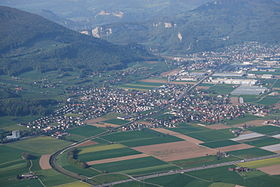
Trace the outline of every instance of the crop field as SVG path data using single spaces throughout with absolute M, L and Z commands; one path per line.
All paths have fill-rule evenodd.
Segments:
M 101 121 L 104 123 L 114 124 L 119 125 L 123 125 L 129 122 L 129 121 L 118 119 L 109 119 L 111 120 Z
M 1 168 L 1 165 L 7 162 L 13 161 L 16 160 L 21 159 L 21 153 L 25 151 L 15 148 L 9 147 L 5 145 L 0 145 L 0 162 L 1 160 L 0 165 Z
M 240 117 L 233 120 L 227 120 L 223 123 L 226 125 L 230 126 L 244 123 L 260 119 L 262 118 L 252 115 L 247 114 L 243 117 Z
M 184 134 L 188 134 L 188 133 L 201 131 L 205 130 L 209 130 L 206 128 L 201 126 L 189 125 L 184 123 L 180 123 L 178 128 L 172 128 L 168 129 L 170 130 Z
M 233 145 L 239 144 L 240 143 L 230 140 L 223 140 L 221 141 L 217 141 L 209 142 L 201 144 L 199 144 L 210 148 L 216 148 L 228 146 Z
M 88 184 L 83 182 L 77 181 L 78 182 L 69 183 L 56 186 L 57 187 L 90 187 L 92 186 Z
M 234 137 L 234 135 L 229 131 L 231 130 L 226 129 L 223 129 L 219 130 L 209 130 L 197 132 L 189 133 L 187 135 L 200 140 L 206 142 L 222 140 L 226 140 Z
M 125 170 L 121 172 L 125 173 L 135 176 L 145 174 L 145 175 L 154 173 L 159 172 L 174 170 L 178 169 L 180 168 L 170 164 L 164 164 L 166 165 L 153 166 L 149 167 L 141 168 L 126 170 Z
M 96 152 L 103 151 L 112 150 L 116 149 L 125 148 L 125 146 L 120 144 L 113 144 L 109 145 L 98 145 L 90 146 L 82 148 L 80 148 L 81 152 L 80 150 L 79 154 L 83 154 Z
M 266 96 L 266 97 L 262 99 L 262 100 L 257 103 L 259 104 L 268 105 L 272 105 L 278 103 L 279 103 L 280 99 L 280 97 L 278 96 Z
M 43 155 L 41 154 L 49 154 L 54 152 L 70 144 L 70 142 L 68 142 L 54 138 L 42 136 L 40 137 L 38 137 L 27 139 L 17 142 L 9 144 L 9 148 L 10 147 L 23 150 L 27 152 Z M 43 146 L 43 150 L 42 148 Z
M 145 145 L 149 145 L 163 143 L 179 141 L 182 141 L 182 139 L 172 136 L 164 134 L 148 129 L 145 129 L 141 131 L 120 132 L 119 132 L 106 136 L 102 137 L 102 138 L 112 142 L 117 142 L 125 145 L 131 147 L 133 147 Z
M 128 160 L 120 161 L 116 162 L 108 163 L 93 165 L 92 167 L 98 170 L 105 172 L 120 172 L 126 170 L 142 168 L 156 166 L 166 164 L 166 163 L 162 161 L 152 157 L 144 157 L 146 158 L 141 158 Z
M 217 181 L 225 183 L 241 185 L 242 186 L 253 187 L 274 186 L 278 186 L 279 184 L 280 177 L 278 176 L 269 176 L 261 172 L 257 171 L 250 172 L 248 173 L 241 173 L 239 174 L 236 172 L 229 171 L 228 168 L 234 168 L 237 166 L 228 166 L 224 167 L 209 169 L 187 173 L 193 176 L 198 177 L 205 180 L 213 182 Z
M 216 94 L 222 95 L 226 95 L 231 93 L 235 88 L 233 88 L 233 85 L 228 85 L 220 84 L 222 85 L 216 84 L 218 85 L 215 85 L 209 88 L 208 91 L 210 91 Z
M 140 90 L 144 89 L 142 90 L 148 90 L 158 88 L 164 84 L 160 83 L 152 82 L 147 82 L 139 81 L 138 82 L 125 84 L 120 86 L 122 88 L 133 89 Z
M 150 179 L 144 181 L 154 184 L 156 184 L 167 187 L 184 186 L 209 186 L 211 183 L 204 180 L 199 180 L 201 179 L 190 176 L 182 174 L 176 174 L 174 175 L 166 176 Z
M 243 159 L 252 158 L 264 156 L 275 154 L 275 153 L 268 151 L 257 148 L 248 148 L 250 149 L 246 149 L 234 151 L 228 152 L 229 154 Z
M 262 137 L 248 141 L 242 142 L 253 146 L 260 147 L 267 146 L 269 145 L 278 144 L 280 143 L 280 139 L 269 137 Z
M 75 181 L 76 180 L 72 178 L 64 175 L 52 169 L 48 169 L 50 170 L 41 170 L 37 172 L 40 177 L 40 178 L 45 185 L 48 186 L 54 186 L 63 184 L 70 183 Z
M 254 127 L 249 128 L 249 130 L 260 133 L 269 135 L 273 135 L 280 134 L 280 127 L 272 126 L 270 125 L 266 125 L 268 126 Z
M 184 168 L 188 168 L 199 167 L 205 165 L 217 164 L 220 163 L 232 161 L 238 160 L 240 159 L 231 156 L 226 158 L 223 158 L 219 160 L 217 158 L 215 155 L 209 155 L 207 156 L 200 157 L 189 159 L 184 160 L 172 161 L 171 163 Z
M 92 126 L 86 125 L 88 126 L 79 127 L 72 129 L 71 129 L 66 132 L 70 132 L 68 133 L 81 136 L 86 137 L 94 136 L 103 132 L 107 130 L 106 129 L 100 128 L 99 128 Z
M 116 149 L 103 151 L 87 153 L 78 155 L 78 159 L 87 162 L 97 160 L 107 159 L 110 158 L 121 157 L 130 155 L 141 154 L 141 153 L 132 149 L 126 148 L 122 148 L 120 149 Z
M 239 163 L 238 166 L 245 167 L 254 168 L 258 168 L 268 166 L 279 164 L 280 164 L 280 158 L 278 157 L 279 158 L 275 158 L 260 160 L 254 161 L 243 163 Z

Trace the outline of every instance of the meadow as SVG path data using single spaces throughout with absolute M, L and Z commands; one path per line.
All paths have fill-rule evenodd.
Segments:
M 233 145 L 235 145 L 240 144 L 238 142 L 230 140 L 220 140 L 222 141 L 217 141 L 209 142 L 201 144 L 199 144 L 210 148 L 216 148 L 228 146 Z
M 249 130 L 259 133 L 260 133 L 268 135 L 275 135 L 280 134 L 280 127 L 273 126 L 267 125 L 268 126 L 254 127 L 249 128 Z
M 257 148 L 248 148 L 250 149 L 245 149 L 241 150 L 233 151 L 228 152 L 228 154 L 232 155 L 239 158 L 245 159 L 258 157 L 271 155 L 275 153 L 264 150 Z
M 77 135 L 85 137 L 89 137 L 94 136 L 106 131 L 106 129 L 96 127 L 87 125 L 85 126 L 79 127 L 72 129 L 66 131 L 69 132 L 71 134 Z
M 252 140 L 245 141 L 244 143 L 254 146 L 258 147 L 262 147 L 275 144 L 279 144 L 280 143 L 280 139 L 269 137 L 262 137 Z

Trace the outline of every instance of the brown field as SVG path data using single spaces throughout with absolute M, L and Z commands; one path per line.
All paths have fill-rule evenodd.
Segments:
M 95 124 L 99 122 L 107 120 L 108 119 L 103 118 L 99 117 L 101 118 L 97 118 L 90 120 L 85 121 L 85 123 L 89 124 L 90 125 Z
M 140 158 L 149 157 L 149 155 L 143 154 L 137 154 L 135 155 L 125 156 L 121 157 L 106 159 L 94 161 L 87 162 L 88 165 L 92 165 L 99 164 L 108 163 L 120 161 L 127 160 L 135 159 Z
M 169 83 L 170 84 L 176 84 L 181 85 L 192 84 L 192 85 L 196 83 L 197 82 L 183 82 L 173 81 L 169 82 L 166 80 L 152 79 L 145 79 L 140 81 L 142 82 L 157 83 L 161 83 L 165 84 Z
M 239 101 L 239 97 L 231 97 L 230 100 L 233 105 L 240 105 Z
M 48 155 L 43 155 L 40 157 L 39 164 L 42 170 L 52 169 L 50 168 L 52 168 L 50 164 L 49 165 L 50 156 L 52 155 L 46 154 Z
M 226 129 L 230 128 L 232 127 L 221 124 L 218 124 L 214 125 L 207 125 L 205 126 L 206 128 L 215 130 Z
M 161 76 L 165 77 L 175 75 L 179 73 L 180 69 L 176 69 L 166 72 L 161 73 Z
M 223 152 L 225 152 L 239 150 L 246 149 L 254 147 L 253 146 L 245 144 L 236 144 L 238 145 L 233 145 L 219 148 L 216 150 L 219 150 Z
M 269 166 L 263 167 L 257 169 L 259 170 L 270 175 L 280 175 L 280 164 L 276 165 Z
M 197 144 L 199 144 L 204 143 L 204 142 L 191 137 L 187 136 L 183 134 L 171 131 L 166 129 L 160 128 L 155 128 L 152 130 L 154 130 L 161 133 L 168 134 L 174 136 L 175 136 L 182 139 L 187 141 L 190 142 Z
M 206 90 L 210 88 L 211 87 L 203 86 L 197 86 L 196 88 L 199 90 Z
M 248 121 L 248 122 L 235 125 L 232 127 L 240 127 L 246 124 L 246 125 L 255 126 L 265 126 L 266 124 L 265 125 L 266 120 L 254 120 L 252 121 Z
M 76 147 L 80 147 L 92 145 L 96 145 L 98 143 L 90 140 L 87 141 L 80 144 L 76 145 Z
M 98 122 L 100 123 L 90 124 L 91 125 L 97 127 L 104 127 L 102 128 L 107 127 L 119 127 L 119 125 L 108 123 L 104 123 Z
M 161 160 L 166 161 L 171 161 L 187 159 L 192 158 L 200 157 L 208 155 L 213 155 L 217 153 L 217 151 L 216 150 L 197 145 L 197 144 L 185 141 L 180 141 L 182 142 L 178 142 L 159 144 L 155 145 L 143 146 L 132 148 L 138 151 L 142 152 L 146 154 L 151 155 Z

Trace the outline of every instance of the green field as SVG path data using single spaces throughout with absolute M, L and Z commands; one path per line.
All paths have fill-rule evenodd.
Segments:
M 204 180 L 200 180 L 199 178 L 194 178 L 196 177 L 189 176 L 182 174 L 178 174 L 174 175 L 166 176 L 150 179 L 144 181 L 149 183 L 156 184 L 167 187 L 177 187 L 191 186 L 189 187 L 196 186 L 207 186 L 211 184 L 211 183 Z
M 91 179 L 93 181 L 97 183 L 98 184 L 110 183 L 112 182 L 124 180 L 129 178 L 128 177 L 124 175 L 120 174 L 102 174 L 97 176 L 96 176 Z
M 172 142 L 179 141 L 183 140 L 176 137 L 164 134 L 148 129 L 144 129 L 140 131 L 119 132 L 109 135 L 102 137 L 102 138 L 112 142 L 117 142 L 125 145 L 131 147 L 146 145 L 158 144 Z
M 129 122 L 129 121 L 118 119 L 109 119 L 111 120 L 102 121 L 103 123 L 107 123 L 119 125 L 123 125 Z
M 77 181 L 78 182 L 69 183 L 56 186 L 57 187 L 90 187 L 92 186 L 88 184 L 83 182 Z
M 21 153 L 26 151 L 24 151 L 20 149 L 10 147 L 6 145 L 0 145 L 0 159 L 1 163 L 0 161 L 0 166 L 5 163 L 8 162 L 16 160 L 21 159 Z
M 227 120 L 223 123 L 226 125 L 234 125 L 244 123 L 255 120 L 262 119 L 262 118 L 252 115 L 246 114 L 245 115 L 244 117 L 240 117 L 232 120 Z
M 258 102 L 256 103 L 260 104 L 267 105 L 272 105 L 280 102 L 280 97 L 278 96 L 267 96 Z
M 193 176 L 198 177 L 204 180 L 206 180 L 210 182 L 219 182 L 233 184 L 237 184 L 242 186 L 251 187 L 262 187 L 267 186 L 271 187 L 275 186 L 279 186 L 280 176 L 270 176 L 263 173 L 259 171 L 254 171 L 246 173 L 239 173 L 227 170 L 231 167 L 233 168 L 237 166 L 226 166 L 224 167 L 196 171 L 188 173 Z
M 208 89 L 207 91 L 213 92 L 214 94 L 225 95 L 229 94 L 236 88 L 233 88 L 234 85 L 221 84 L 217 84 L 213 86 Z
M 160 83 L 151 83 L 147 82 L 137 81 L 137 82 L 125 84 L 120 86 L 122 88 L 132 89 L 139 90 L 148 90 L 158 88 L 164 84 Z
M 200 140 L 206 142 L 216 141 L 225 140 L 236 137 L 231 133 L 229 129 L 222 129 L 220 130 L 209 130 L 201 131 L 197 132 L 189 133 L 187 135 Z
M 199 144 L 210 148 L 216 148 L 228 146 L 233 145 L 239 144 L 238 142 L 230 140 L 223 140 L 221 141 L 217 141 L 209 142 L 201 144 Z
M 71 134 L 77 135 L 85 137 L 89 137 L 97 135 L 105 131 L 106 131 L 106 129 L 100 128 L 99 128 L 92 126 L 86 125 L 88 126 L 84 126 L 68 130 L 67 132 L 69 132 Z
M 26 139 L 24 140 L 9 144 L 9 148 L 10 147 L 23 150 L 27 152 L 38 154 L 48 154 L 53 153 L 58 150 L 70 144 L 70 142 L 68 142 L 54 138 L 42 136 L 40 137 L 38 137 Z
M 239 163 L 238 165 L 242 167 L 257 168 L 268 166 L 276 165 L 280 164 L 280 158 L 278 157 L 279 158 L 275 158 L 260 160 L 254 161 L 243 163 Z
M 83 154 L 102 151 L 112 150 L 116 149 L 125 148 L 125 146 L 120 144 L 111 144 L 109 145 L 97 145 L 89 146 L 82 148 L 80 148 L 81 152 L 80 150 L 79 154 Z
M 234 151 L 228 152 L 229 154 L 239 158 L 245 159 L 258 157 L 270 155 L 275 154 L 275 153 L 264 150 L 257 148 L 248 148 L 250 149 L 246 149 Z
M 196 158 L 188 159 L 184 160 L 172 161 L 172 164 L 185 168 L 189 168 L 198 167 L 205 165 L 209 165 L 221 163 L 226 162 L 232 161 L 239 160 L 238 158 L 230 156 L 230 157 L 219 159 L 217 159 L 217 157 L 213 155 L 207 155 L 209 156 L 205 156 Z
M 160 160 L 156 159 L 152 157 L 147 157 L 143 158 L 140 158 L 128 160 L 121 161 L 115 162 L 110 163 L 98 164 L 91 166 L 98 170 L 105 172 L 122 172 L 120 171 L 135 169 L 149 167 L 161 165 L 167 164 L 166 163 Z
M 126 148 L 122 148 L 120 149 L 116 149 L 103 151 L 87 153 L 83 154 L 79 154 L 78 157 L 79 160 L 87 162 L 96 160 L 100 160 L 105 159 L 119 157 L 131 155 L 139 154 L 141 153 L 132 149 Z
M 250 130 L 258 133 L 270 135 L 275 135 L 280 134 L 280 127 L 278 127 L 269 125 L 268 126 L 252 127 L 248 129 Z
M 76 180 L 70 177 L 64 175 L 52 169 L 48 169 L 50 170 L 41 170 L 37 172 L 40 177 L 40 178 L 45 185 L 48 186 L 54 186 L 69 183 L 76 181 Z
M 25 116 L 21 117 L 11 116 L 2 116 L 4 117 L 0 117 L 0 129 L 9 130 L 26 130 L 27 128 L 23 126 L 20 126 L 17 124 L 27 122 L 37 119 L 40 116 Z
M 166 165 L 153 166 L 149 167 L 141 168 L 126 170 L 122 171 L 124 173 L 131 174 L 129 175 L 137 176 L 145 174 L 145 175 L 159 172 L 174 170 L 179 169 L 179 167 L 169 164 L 164 164 Z
M 261 137 L 259 138 L 258 138 L 251 140 L 246 141 L 242 142 L 253 146 L 260 147 L 271 145 L 275 144 L 279 144 L 280 143 L 280 139 L 269 137 Z

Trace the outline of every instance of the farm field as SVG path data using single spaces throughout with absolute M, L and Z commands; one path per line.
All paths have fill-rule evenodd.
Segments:
M 171 162 L 172 164 L 185 168 L 199 167 L 199 166 L 215 164 L 226 162 L 232 161 L 239 160 L 238 158 L 232 156 L 225 158 L 223 158 L 219 160 L 217 159 L 216 155 L 210 155 L 206 156 L 200 157 L 190 159 L 174 161 Z
M 273 135 L 280 134 L 280 127 L 273 126 L 269 125 L 265 126 L 257 127 L 253 127 L 249 128 L 249 130 L 259 133 L 260 133 L 268 135 Z
M 228 146 L 235 145 L 239 144 L 240 143 L 230 140 L 224 140 L 220 141 L 217 141 L 209 142 L 201 144 L 201 145 L 211 148 L 216 148 Z
M 262 172 L 258 171 L 254 171 L 247 173 L 242 173 L 232 172 L 227 169 L 231 167 L 234 168 L 237 166 L 228 166 L 224 167 L 216 168 L 206 170 L 196 171 L 188 173 L 189 175 L 201 178 L 202 179 L 213 182 L 217 181 L 225 183 L 241 185 L 242 186 L 253 187 L 274 186 L 278 186 L 279 184 L 280 177 L 278 176 L 270 176 Z
M 111 158 L 126 156 L 131 155 L 139 154 L 141 153 L 132 149 L 126 148 L 122 148 L 120 149 L 107 150 L 103 151 L 93 152 L 81 154 L 78 154 L 78 159 L 82 161 L 88 162 L 90 161 L 106 159 Z
M 80 147 L 80 151 L 79 154 L 83 154 L 96 152 L 103 151 L 112 150 L 116 149 L 125 148 L 125 146 L 120 144 L 111 144 L 109 145 L 97 145 L 89 146 L 81 148 Z
M 213 86 L 208 89 L 208 91 L 213 92 L 215 94 L 222 95 L 226 95 L 231 93 L 235 88 L 233 86 L 235 85 L 224 85 L 217 84 Z
M 261 147 L 275 144 L 279 144 L 280 143 L 280 139 L 269 137 L 262 137 L 255 139 L 241 142 L 244 143 L 254 146 L 259 147 Z
M 128 177 L 122 174 L 103 174 L 96 176 L 91 179 L 92 181 L 96 182 L 96 184 L 110 183 L 111 182 L 123 180 L 128 179 Z
M 123 144 L 130 147 L 134 147 L 148 145 L 164 143 L 171 142 L 182 141 L 182 139 L 172 136 L 164 134 L 148 129 L 145 129 L 141 131 L 120 132 L 119 132 L 106 136 L 102 137 L 102 138 L 112 142 L 115 142 Z
M 87 126 L 80 127 L 68 130 L 67 132 L 69 132 L 71 134 L 77 135 L 85 137 L 89 137 L 94 136 L 103 132 L 107 130 L 106 129 L 100 128 L 99 128 L 92 126 L 87 125 Z
M 166 165 L 153 166 L 149 167 L 141 168 L 126 170 L 122 171 L 123 172 L 131 175 L 136 176 L 140 175 L 145 174 L 145 175 L 154 173 L 159 172 L 174 170 L 178 169 L 180 168 L 174 165 L 168 164 L 164 164 Z
M 206 142 L 222 140 L 226 140 L 232 138 L 234 138 L 234 136 L 230 131 L 229 129 L 222 129 L 220 130 L 209 130 L 201 131 L 197 132 L 189 133 L 187 135 L 200 140 Z
M 228 152 L 229 154 L 239 158 L 245 159 L 264 156 L 275 154 L 275 153 L 268 151 L 257 148 L 248 148 L 250 149 L 246 149 L 233 151 Z
M 109 163 L 93 165 L 92 167 L 98 170 L 105 172 L 120 172 L 126 170 L 141 168 L 149 167 L 154 166 L 163 165 L 167 163 L 152 157 L 144 157 L 146 158 L 142 158 L 127 160 Z
M 69 183 L 56 186 L 54 187 L 88 187 L 92 186 L 88 184 L 83 182 L 78 181 L 78 182 Z
M 8 146 L 14 148 L 23 150 L 27 152 L 38 154 L 49 154 L 54 152 L 68 145 L 70 145 L 70 142 L 68 142 L 50 137 L 43 136 L 39 136 L 41 137 L 38 137 L 27 139 L 17 142 L 9 144 Z
M 101 121 L 104 123 L 114 124 L 119 125 L 123 125 L 129 122 L 129 121 L 118 119 L 108 119 L 110 120 Z
M 242 167 L 257 168 L 268 166 L 280 164 L 280 158 L 278 157 L 279 158 L 274 158 L 261 160 L 248 162 L 244 163 L 239 163 L 238 165 Z

